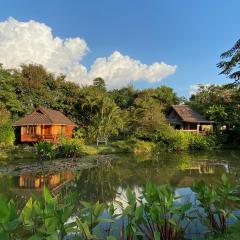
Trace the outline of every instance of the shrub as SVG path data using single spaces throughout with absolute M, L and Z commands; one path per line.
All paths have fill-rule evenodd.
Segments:
M 153 151 L 155 147 L 155 144 L 152 142 L 145 141 L 132 138 L 133 139 L 126 140 L 122 140 L 111 143 L 111 146 L 115 148 L 116 148 L 116 152 L 121 152 L 136 153 L 134 154 L 141 153 L 149 153 Z
M 156 140 L 158 144 L 158 148 L 159 150 L 176 151 L 181 151 L 188 150 L 189 146 L 189 140 L 190 134 L 183 131 L 177 131 L 171 128 L 171 127 L 167 127 L 169 128 L 163 129 L 156 134 Z
M 156 135 L 156 140 L 158 144 L 158 149 L 160 150 L 175 151 L 198 150 L 205 150 L 215 148 L 217 145 L 217 138 L 213 135 L 205 136 L 198 134 L 194 134 L 187 132 L 185 132 L 180 130 L 176 131 L 170 127 L 169 128 L 161 129 Z
M 35 144 L 38 157 L 39 157 L 39 159 L 45 160 L 54 159 L 56 156 L 56 146 L 51 142 L 37 142 L 39 143 Z
M 15 135 L 14 130 L 10 124 L 4 124 L 0 126 L 0 146 L 10 146 L 14 144 L 15 139 Z
M 61 142 L 57 150 L 57 156 L 60 157 L 78 157 L 82 155 L 82 148 L 84 144 L 84 142 L 82 138 L 74 138 L 66 139 L 68 138 L 63 138 L 62 137 Z
M 190 138 L 189 149 L 192 150 L 205 150 L 213 148 L 215 145 L 215 139 L 211 136 L 194 135 L 193 134 Z

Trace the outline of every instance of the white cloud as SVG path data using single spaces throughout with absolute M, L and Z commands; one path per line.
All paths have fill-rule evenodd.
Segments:
M 71 38 L 63 39 L 53 36 L 51 28 L 45 24 L 34 21 L 22 22 L 18 21 L 13 18 L 7 20 L 0 23 L 0 63 L 9 68 L 19 67 L 23 63 L 36 63 L 41 64 L 49 70 L 58 74 L 62 73 L 66 75 L 67 79 L 81 84 L 91 84 L 94 77 L 101 77 L 105 79 L 108 87 L 113 88 L 121 87 L 132 81 L 144 80 L 148 82 L 157 82 L 176 71 L 176 66 L 168 65 L 162 62 L 160 63 L 156 62 L 151 65 L 144 64 L 137 60 L 132 59 L 128 56 L 124 56 L 120 52 L 115 51 L 108 57 L 97 58 L 88 71 L 86 67 L 80 63 L 89 50 L 85 40 L 78 38 Z
M 192 84 L 194 85 L 190 85 L 189 90 L 189 96 L 196 94 L 200 88 L 201 87 L 208 87 L 211 85 L 209 84 Z

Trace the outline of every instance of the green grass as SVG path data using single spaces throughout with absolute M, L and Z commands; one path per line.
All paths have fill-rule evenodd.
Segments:
M 155 144 L 151 142 L 147 142 L 138 140 L 121 140 L 117 141 L 111 142 L 107 145 L 98 145 L 100 146 L 92 145 L 83 145 L 82 150 L 83 154 L 89 155 L 102 154 L 124 153 L 133 153 L 137 154 L 142 153 L 148 153 L 152 152 L 155 148 Z

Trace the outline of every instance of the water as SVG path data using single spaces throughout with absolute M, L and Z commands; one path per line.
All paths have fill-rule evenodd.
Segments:
M 41 188 L 44 182 L 51 188 L 53 192 L 66 191 L 77 191 L 81 199 L 94 201 L 97 200 L 107 202 L 115 199 L 119 191 L 123 191 L 127 186 L 136 190 L 144 186 L 148 179 L 157 184 L 164 184 L 169 183 L 177 190 L 191 187 L 194 182 L 201 179 L 212 184 L 219 182 L 221 175 L 227 173 L 232 182 L 238 180 L 240 165 L 240 151 L 219 151 L 215 152 L 201 152 L 178 154 L 168 153 L 164 153 L 154 156 L 143 154 L 135 156 L 127 154 L 119 155 L 119 159 L 114 159 L 110 164 L 76 172 L 67 171 L 58 173 L 57 169 L 43 176 L 42 173 L 33 174 L 29 173 L 24 173 L 19 176 L 12 176 L 8 174 L 0 174 L 0 194 L 5 195 L 16 194 L 20 196 L 25 196 L 34 193 L 39 194 Z
M 231 181 L 237 183 L 239 179 L 240 161 L 240 151 L 224 151 L 198 152 L 177 154 L 171 153 L 160 153 L 154 156 L 145 154 L 137 155 L 124 154 L 115 159 L 109 164 L 102 166 L 75 172 L 71 171 L 59 172 L 55 169 L 44 176 L 42 173 L 33 174 L 29 173 L 23 173 L 19 176 L 14 176 L 4 173 L 0 175 L 0 194 L 6 196 L 18 196 L 14 199 L 22 199 L 29 196 L 33 193 L 37 195 L 41 195 L 41 188 L 45 182 L 54 194 L 61 192 L 66 194 L 70 191 L 76 191 L 80 200 L 108 202 L 114 200 L 121 200 L 125 198 L 125 191 L 128 186 L 138 195 L 147 180 L 151 180 L 154 184 L 164 184 L 168 183 L 173 186 L 177 195 L 184 196 L 180 201 L 194 201 L 194 194 L 191 189 L 192 184 L 201 179 L 210 184 L 217 184 L 220 180 L 221 174 L 226 173 Z

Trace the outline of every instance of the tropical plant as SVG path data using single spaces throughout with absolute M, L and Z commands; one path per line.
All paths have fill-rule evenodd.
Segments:
M 55 143 L 49 142 L 39 142 L 35 144 L 36 149 L 38 157 L 41 160 L 47 160 L 54 159 L 56 155 L 56 145 L 53 144 Z
M 202 223 L 206 225 L 210 230 L 212 232 L 216 234 L 223 234 L 227 233 L 228 227 L 227 219 L 230 217 L 236 218 L 235 214 L 233 214 L 233 210 L 240 206 L 232 203 L 234 202 L 236 203 L 240 201 L 239 192 L 239 186 L 233 186 L 225 174 L 223 174 L 221 178 L 221 183 L 219 186 L 215 187 L 211 185 L 207 185 L 204 181 L 200 181 L 195 184 L 193 188 L 197 195 L 197 198 L 199 202 L 199 206 L 205 211 L 198 210 L 198 214 Z
M 191 203 L 187 203 L 182 205 L 177 204 L 176 200 L 179 198 L 175 196 L 174 190 L 168 185 L 158 186 L 148 182 L 140 197 L 137 198 L 135 194 L 129 189 L 126 190 L 127 203 L 127 207 L 123 208 L 123 217 L 127 219 L 127 224 L 124 228 L 124 232 L 127 239 L 134 239 L 134 235 L 135 236 L 143 237 L 143 239 L 155 240 L 168 240 L 183 239 L 186 230 L 192 218 L 188 212 L 191 207 Z M 183 225 L 183 220 L 187 220 L 188 224 Z

